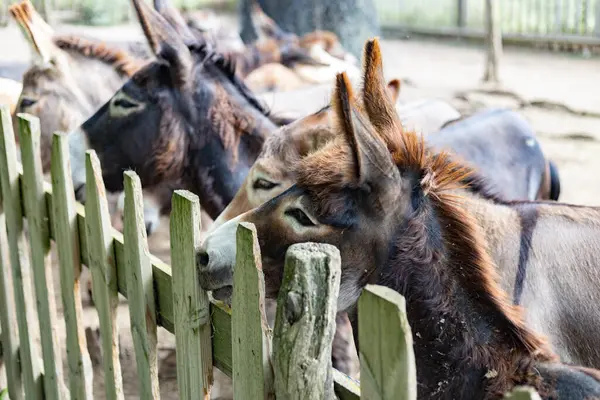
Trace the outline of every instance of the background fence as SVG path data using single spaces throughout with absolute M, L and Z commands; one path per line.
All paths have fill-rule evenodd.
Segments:
M 575 45 L 596 48 L 600 47 L 600 0 L 495 0 L 498 4 L 500 22 L 504 40 L 510 43 L 555 45 L 559 48 L 566 47 L 560 45 Z M 402 36 L 413 33 L 441 36 L 457 36 L 478 39 L 484 38 L 484 14 L 485 0 L 374 0 L 384 33 L 390 36 Z M 52 15 L 64 22 L 98 25 L 121 23 L 133 18 L 128 2 L 123 0 L 32 0 L 35 6 L 44 16 L 46 8 L 53 10 Z M 209 7 L 228 12 L 237 12 L 238 0 L 173 0 L 175 6 L 192 9 Z M 13 0 L 0 0 L 0 22 L 7 21 L 6 10 L 8 5 Z
M 595 46 L 600 45 L 600 0 L 495 0 L 497 4 L 499 21 L 504 39 L 510 41 L 536 43 L 546 42 L 559 44 L 566 43 Z M 381 24 L 385 32 L 393 34 L 404 33 L 418 33 L 438 35 L 463 36 L 483 39 L 485 22 L 484 17 L 485 0 L 375 0 Z

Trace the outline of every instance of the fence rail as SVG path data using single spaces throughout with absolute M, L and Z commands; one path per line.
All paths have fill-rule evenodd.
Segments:
M 196 276 L 195 255 L 199 245 L 199 205 L 197 196 L 185 191 L 177 191 L 174 196 L 171 223 L 172 268 L 149 254 L 144 224 L 140 180 L 134 172 L 125 173 L 125 238 L 110 226 L 100 166 L 93 150 L 86 154 L 87 194 L 85 207 L 75 202 L 70 170 L 67 136 L 55 133 L 52 145 L 51 185 L 44 182 L 40 163 L 39 121 L 29 116 L 19 115 L 20 137 L 24 173 L 20 169 L 8 107 L 0 107 L 0 180 L 2 188 L 2 209 L 0 213 L 0 343 L 8 377 L 8 393 L 11 399 L 59 398 L 93 399 L 91 380 L 102 378 L 93 375 L 82 322 L 79 274 L 83 263 L 92 270 L 94 300 L 100 318 L 106 398 L 123 399 L 116 321 L 117 291 L 128 298 L 141 398 L 159 399 L 159 380 L 157 372 L 157 325 L 176 335 L 177 375 L 180 399 L 209 398 L 214 366 L 233 378 L 235 396 L 240 399 L 304 398 L 310 388 L 313 398 L 333 398 L 333 391 L 340 400 L 360 399 L 361 393 L 357 383 L 330 367 L 332 342 L 341 267 L 338 249 L 329 245 L 301 244 L 291 246 L 287 254 L 283 285 L 279 295 L 275 340 L 266 323 L 264 304 L 264 282 L 256 233 L 252 225 L 241 225 L 237 233 L 238 257 L 234 276 L 233 309 L 208 301 L 207 293 L 199 289 Z M 360 355 L 364 398 L 395 399 L 416 399 L 416 378 L 412 341 L 402 296 L 385 288 L 373 286 L 364 291 L 359 303 L 359 334 L 363 337 Z M 48 256 L 50 239 L 56 241 L 60 268 L 60 287 L 64 310 L 58 323 L 51 287 L 41 291 L 41 285 L 52 282 L 52 267 Z M 62 374 L 61 349 L 52 330 L 65 321 L 68 376 Z M 37 308 L 32 299 L 32 287 L 36 287 Z M 520 389 L 519 395 L 534 396 L 530 391 Z M 42 328 L 42 353 L 37 349 Z M 393 377 L 384 372 L 399 371 Z M 37 270 L 32 276 L 30 266 Z

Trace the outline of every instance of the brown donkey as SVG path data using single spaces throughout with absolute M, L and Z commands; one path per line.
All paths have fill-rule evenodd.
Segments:
M 392 261 L 388 259 L 391 244 L 398 239 L 394 223 L 397 219 L 412 215 L 411 208 L 415 209 L 437 197 L 436 188 L 445 183 L 440 171 L 400 171 L 402 177 L 397 188 L 380 191 L 376 184 L 388 182 L 387 176 L 397 176 L 399 170 L 371 156 L 359 154 L 361 163 L 368 163 L 372 171 L 379 170 L 381 176 L 369 185 L 357 187 L 349 184 L 339 188 L 327 184 L 332 178 L 347 182 L 362 164 L 351 164 L 353 169 L 341 168 L 355 156 L 338 134 L 337 139 L 330 141 L 319 150 L 295 163 L 294 174 L 297 184 L 261 206 L 222 225 L 208 236 L 198 257 L 198 264 L 202 285 L 217 297 L 228 294 L 235 254 L 234 232 L 237 221 L 248 221 L 256 223 L 261 244 L 266 278 L 274 293 L 278 287 L 283 257 L 289 244 L 304 241 L 330 242 L 340 247 L 344 267 L 339 305 L 340 311 L 349 308 L 356 300 L 365 283 L 378 281 L 381 276 L 378 271 Z M 465 216 L 474 219 L 500 275 L 500 283 L 504 290 L 512 294 L 514 303 L 525 306 L 528 325 L 549 337 L 552 346 L 564 362 L 600 368 L 600 313 L 594 305 L 600 302 L 600 241 L 600 209 L 572 206 L 550 202 L 506 202 L 494 197 L 482 178 L 473 173 L 462 181 L 466 188 L 455 193 L 454 205 L 462 209 Z M 380 56 L 376 40 L 368 46 L 362 106 L 370 120 L 354 120 L 356 130 L 372 126 L 393 152 L 403 129 L 383 88 Z M 450 227 L 439 222 L 437 212 L 429 209 L 425 226 L 414 225 L 417 221 L 404 221 L 404 229 L 424 229 L 440 250 L 447 246 L 439 231 Z M 412 233 L 402 240 L 413 241 L 401 249 L 409 255 L 414 248 L 424 245 L 423 238 Z M 414 149 L 414 157 L 421 158 L 421 147 Z M 373 150 L 375 143 L 360 143 Z M 434 252 L 423 253 L 433 258 Z M 318 159 L 324 164 L 316 168 Z M 325 181 L 320 185 L 312 185 L 321 180 Z M 330 129 L 325 123 L 320 129 Z M 320 199 L 330 199 L 325 205 Z
M 213 24 L 213 29 L 199 29 L 195 23 L 187 23 L 185 19 L 175 8 L 170 5 L 168 0 L 154 0 L 154 8 L 177 29 L 185 26 L 187 31 L 191 33 L 202 42 L 209 42 L 213 44 L 217 52 L 225 54 L 235 62 L 235 70 L 239 77 L 244 78 L 253 71 L 264 65 L 273 63 L 291 67 L 299 63 L 309 65 L 321 65 L 321 63 L 311 57 L 308 51 L 301 46 L 296 36 L 291 34 L 271 35 L 261 35 L 258 40 L 237 50 L 230 50 L 231 43 L 227 40 L 222 44 L 223 37 L 225 33 Z M 253 16 L 256 12 L 263 13 L 259 6 L 257 10 L 253 10 Z
M 354 310 L 361 288 L 368 283 L 384 285 L 401 293 L 407 299 L 407 314 L 413 333 L 418 385 L 418 397 L 422 399 L 446 399 L 499 398 L 516 385 L 532 385 L 544 398 L 583 399 L 600 396 L 600 372 L 558 363 L 543 341 L 525 326 L 519 307 L 510 305 L 505 294 L 498 285 L 496 270 L 476 221 L 462 206 L 460 197 L 453 190 L 462 186 L 471 170 L 453 161 L 447 153 L 431 154 L 414 132 L 404 132 L 394 119 L 387 119 L 394 107 L 376 100 L 364 110 L 353 99 L 351 87 L 345 75 L 339 75 L 334 99 L 335 125 L 340 135 L 324 147 L 300 161 L 297 166 L 298 184 L 270 202 L 224 225 L 207 240 L 207 246 L 218 246 L 222 251 L 215 264 L 211 259 L 208 270 L 200 266 L 200 280 L 203 287 L 218 295 L 226 290 L 221 280 L 231 271 L 237 222 L 244 221 L 255 223 L 261 247 L 267 294 L 275 297 L 281 281 L 285 251 L 293 243 L 308 241 L 331 243 L 340 249 L 343 267 L 338 308 Z M 367 59 L 377 56 L 373 42 L 367 44 Z

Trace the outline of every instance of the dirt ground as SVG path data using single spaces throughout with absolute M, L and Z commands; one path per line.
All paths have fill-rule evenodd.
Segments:
M 402 78 L 403 83 L 400 101 L 404 102 L 434 97 L 448 100 L 462 111 L 468 112 L 484 107 L 505 106 L 520 110 L 536 129 L 543 149 L 559 168 L 562 189 L 561 201 L 589 205 L 600 205 L 600 181 L 596 175 L 600 167 L 600 59 L 587 59 L 571 55 L 542 53 L 529 49 L 505 49 L 501 67 L 502 86 L 497 88 L 483 88 L 479 81 L 483 73 L 484 57 L 483 49 L 455 42 L 411 39 L 407 40 L 384 40 L 382 44 L 387 78 Z M 129 327 L 129 317 L 124 300 L 119 310 L 123 379 L 126 398 L 139 398 L 134 354 Z M 29 62 L 29 49 L 16 27 L 12 25 L 0 30 L 0 71 L 9 71 L 11 65 Z M 162 399 L 177 399 L 174 358 L 169 355 L 174 347 L 174 336 L 161 329 L 159 336 Z M 137 27 L 129 26 L 110 28 L 85 28 L 64 26 L 58 30 L 85 33 L 99 38 L 114 39 L 137 36 L 141 37 Z M 151 252 L 169 262 L 168 220 L 164 218 L 162 228 L 150 241 Z M 232 398 L 229 383 L 221 376 L 217 376 L 217 383 L 212 398 Z M 95 398 L 103 398 L 103 369 L 95 367 Z M 84 312 L 86 326 L 97 327 L 99 323 L 94 308 L 88 305 Z M 315 99 L 315 109 L 327 99 Z M 58 326 L 60 338 L 64 339 L 64 327 Z M 56 303 L 61 306 L 60 294 L 56 288 Z M 55 277 L 55 288 L 59 287 L 58 270 Z M 89 304 L 88 294 L 83 293 L 84 303 Z

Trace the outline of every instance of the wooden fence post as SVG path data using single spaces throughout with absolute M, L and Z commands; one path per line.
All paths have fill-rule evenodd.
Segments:
M 58 343 L 58 337 L 56 329 L 58 325 L 58 320 L 54 295 L 54 287 L 50 254 L 49 219 L 45 193 L 40 151 L 40 122 L 38 118 L 27 114 L 18 114 L 23 172 L 22 182 L 23 200 L 27 217 L 29 242 L 37 305 L 38 317 L 41 334 L 42 353 L 44 364 L 44 385 L 45 397 L 50 400 L 62 398 L 66 396 L 63 378 L 62 361 L 62 353 Z
M 273 344 L 273 358 L 277 399 L 334 399 L 331 357 L 331 349 L 335 328 L 335 319 L 341 272 L 341 264 L 339 252 L 336 247 L 326 244 L 303 243 L 290 246 L 287 252 L 282 283 L 278 297 L 277 315 L 275 322 Z
M 417 388 L 416 371 L 411 330 L 406 315 L 404 298 L 397 292 L 383 286 L 367 285 L 360 297 L 358 307 L 358 319 L 359 325 L 361 396 L 367 399 L 396 400 L 413 400 L 417 398 Z
M 502 52 L 502 37 L 499 17 L 497 8 L 498 4 L 498 0 L 485 0 L 485 7 L 486 39 L 487 46 L 486 63 L 483 81 L 495 83 L 499 82 L 499 73 L 498 71 L 500 59 Z
M 541 400 L 541 398 L 537 392 L 533 388 L 524 386 L 517 386 L 509 393 L 505 395 L 504 399 L 509 400 Z
M 23 399 L 21 376 L 21 369 L 19 359 L 19 342 L 13 296 L 13 283 L 10 265 L 6 232 L 6 225 L 5 216 L 2 209 L 0 212 L 0 324 L 2 328 L 0 339 L 2 350 L 2 357 L 6 365 L 6 377 L 9 395 L 11 399 L 18 400 Z
M 243 399 L 273 399 L 275 395 L 273 385 L 273 373 L 270 357 L 270 334 L 264 307 L 264 279 L 255 227 L 251 224 L 241 223 L 237 229 L 236 246 L 237 252 L 234 273 L 234 289 L 232 303 L 232 335 L 233 389 L 236 398 Z
M 94 151 L 90 150 L 86 152 L 86 199 L 85 208 L 87 239 L 88 265 L 92 273 L 92 286 L 94 300 L 99 316 L 105 378 L 106 397 L 110 400 L 123 399 L 122 379 L 119 356 L 118 327 L 116 322 L 118 302 L 117 281 L 112 232 L 109 212 L 101 170 L 100 163 Z
M 176 190 L 173 196 L 170 229 L 173 290 L 173 310 L 174 314 L 177 358 L 177 378 L 180 398 L 188 400 L 201 398 L 209 399 L 211 386 L 213 382 L 210 307 L 207 293 L 201 289 L 197 278 L 196 255 L 200 245 L 200 210 L 198 196 L 184 190 Z
M 125 221 L 124 226 L 124 252 L 126 261 L 127 277 L 127 287 L 132 333 L 135 348 L 138 376 L 140 383 L 140 395 L 142 399 L 160 399 L 157 364 L 157 328 L 152 269 L 150 262 L 144 219 L 142 189 L 139 177 L 132 171 L 127 171 L 124 175 L 125 203 L 124 212 Z
M 16 147 L 10 112 L 7 106 L 0 105 L 1 121 L 0 126 L 0 184 L 2 188 L 3 205 L 6 218 L 6 226 L 9 245 L 10 262 L 12 270 L 13 286 L 20 344 L 19 353 L 23 377 L 23 382 L 26 399 L 43 399 L 43 384 L 37 347 L 37 342 L 39 338 L 39 325 L 35 313 L 31 272 L 26 252 L 27 244 L 23 229 L 23 214 L 21 204 L 21 195 Z
M 82 316 L 82 308 L 80 286 L 81 262 L 81 249 L 79 241 L 79 230 L 71 172 L 68 142 L 68 135 L 54 134 L 52 144 L 51 170 L 52 188 L 52 211 L 54 234 L 56 241 L 61 281 L 61 293 L 66 330 L 67 344 L 67 361 L 69 373 L 69 386 L 72 399 L 93 400 L 93 371 L 91 361 L 87 349 Z

